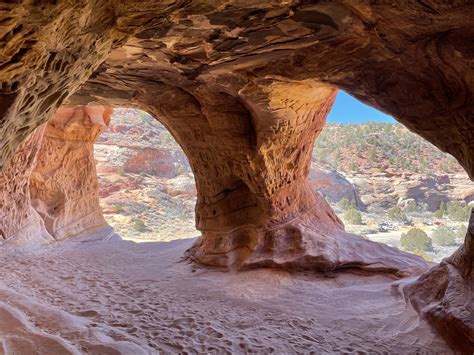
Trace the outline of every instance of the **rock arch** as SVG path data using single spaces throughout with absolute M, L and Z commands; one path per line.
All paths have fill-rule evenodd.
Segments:
M 293 243 L 299 238 L 304 249 L 340 253 L 338 258 L 317 257 L 311 261 L 329 267 L 362 265 L 355 249 L 367 244 L 309 243 L 303 235 L 318 229 L 317 235 L 337 234 L 340 241 L 345 239 L 338 222 L 316 200 L 308 201 L 304 185 L 297 177 L 304 175 L 306 140 L 310 141 L 318 128 L 310 125 L 300 85 L 320 87 L 322 92 L 338 86 L 367 103 L 393 115 L 399 121 L 457 159 L 474 179 L 474 145 L 472 47 L 472 3 L 444 4 L 427 1 L 398 4 L 335 1 L 327 3 L 260 1 L 249 3 L 226 1 L 164 1 L 92 2 L 85 0 L 73 3 L 62 2 L 1 4 L 0 79 L 2 83 L 0 99 L 0 167 L 6 172 L 16 150 L 34 128 L 47 121 L 60 104 L 82 105 L 93 101 L 122 103 L 142 108 L 163 120 L 189 157 L 197 178 L 197 187 L 209 192 L 200 198 L 199 224 L 209 241 L 202 240 L 190 253 L 204 263 L 246 266 L 242 259 L 253 261 L 248 266 L 274 265 L 295 266 L 292 262 L 274 262 L 278 260 L 293 260 L 302 250 Z M 468 232 L 465 246 L 445 262 L 458 271 L 460 284 L 472 287 L 472 263 L 473 253 Z M 226 202 L 237 192 L 247 200 L 240 206 L 255 218 L 251 232 L 239 227 L 247 214 L 234 218 L 232 213 L 218 213 L 217 204 L 225 210 Z M 225 255 L 243 245 L 251 245 L 264 254 L 272 250 L 271 259 Z M 283 221 L 300 224 L 269 237 L 258 228 Z M 303 216 L 309 205 L 327 222 L 308 226 Z M 216 224 L 228 227 L 229 238 L 215 238 L 210 231 Z M 313 116 L 320 117 L 330 101 L 330 93 L 326 92 Z M 470 326 L 465 312 L 455 316 L 448 310 L 453 319 Z M 283 240 L 288 236 L 290 243 L 267 243 L 267 238 Z M 239 157 L 237 164 L 229 160 L 227 152 Z M 435 316 L 443 322 L 452 321 L 438 312 Z M 464 344 L 472 344 L 472 337 L 464 335 Z M 297 265 L 304 265 L 309 258 L 301 257 Z M 330 230 L 320 231 L 322 225 L 331 225 Z M 273 106 L 272 97 L 279 97 L 278 105 Z M 204 146 L 220 147 L 207 152 Z M 280 146 L 271 145 L 276 136 Z M 405 269 L 399 263 L 394 269 Z
M 322 129 L 336 94 L 336 88 L 313 80 L 257 79 L 226 93 L 219 85 L 191 85 L 181 88 L 163 83 L 138 81 L 142 70 L 135 68 L 133 77 L 125 69 L 114 75 L 100 74 L 70 99 L 70 103 L 84 104 L 94 100 L 109 105 L 130 105 L 149 112 L 166 126 L 186 153 L 195 177 L 198 196 L 196 211 L 196 225 L 203 235 L 187 255 L 202 264 L 238 269 L 266 266 L 283 268 L 319 270 L 326 271 L 349 267 L 403 274 L 426 268 L 426 264 L 420 259 L 377 243 L 371 242 L 345 232 L 342 223 L 320 195 L 313 193 L 307 182 L 314 140 Z M 98 80 L 123 84 L 114 86 L 110 89 Z M 141 87 L 140 93 L 128 98 L 134 87 Z

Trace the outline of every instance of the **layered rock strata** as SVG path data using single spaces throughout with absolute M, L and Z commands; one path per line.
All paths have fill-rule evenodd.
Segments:
M 61 107 L 47 124 L 37 162 L 30 179 L 30 187 L 32 204 L 43 220 L 48 231 L 57 241 L 80 236 L 89 237 L 99 232 L 107 234 L 105 230 L 110 230 L 103 216 L 99 203 L 97 175 L 93 153 L 93 143 L 101 132 L 106 129 L 110 119 L 111 109 L 103 106 L 80 106 L 76 107 Z

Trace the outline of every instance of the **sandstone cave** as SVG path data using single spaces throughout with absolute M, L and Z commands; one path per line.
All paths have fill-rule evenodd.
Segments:
M 308 179 L 313 144 L 321 131 L 339 88 L 387 114 L 456 159 L 472 180 L 474 176 L 474 145 L 472 45 L 474 7 L 470 3 L 442 4 L 426 0 L 395 4 L 366 2 L 238 1 L 91 2 L 86 0 L 73 3 L 63 1 L 1 2 L 0 98 L 1 166 L 0 232 L 4 278 L 0 286 L 0 338 L 4 353 L 72 353 L 287 352 L 450 352 L 473 353 L 472 309 L 474 216 L 472 212 L 464 243 L 449 257 L 434 266 L 418 257 L 346 232 L 343 224 L 322 196 L 312 192 Z M 185 152 L 197 184 L 196 227 L 201 235 L 194 243 L 173 242 L 168 245 L 139 246 L 115 239 L 100 210 L 95 165 L 92 155 L 92 144 L 108 124 L 114 107 L 137 108 L 150 114 L 165 126 Z M 362 303 L 367 295 L 390 303 L 400 311 L 384 324 L 365 318 L 343 302 L 328 313 L 321 311 L 350 288 L 360 284 L 362 289 L 350 295 L 352 301 Z M 151 264 L 157 270 L 141 276 L 129 261 Z M 319 309 L 327 318 L 308 315 L 308 309 Z M 292 297 L 298 297 L 300 308 L 287 306 Z M 70 279 L 80 286 L 67 296 Z M 293 311 L 301 315 L 281 324 Z M 19 287 L 33 278 L 34 288 Z M 352 316 L 340 317 L 336 309 L 347 311 Z M 366 331 L 374 324 L 382 333 Z M 339 294 L 336 285 L 347 287 Z M 407 331 L 408 340 L 398 338 Z M 380 308 L 381 316 L 390 312 Z

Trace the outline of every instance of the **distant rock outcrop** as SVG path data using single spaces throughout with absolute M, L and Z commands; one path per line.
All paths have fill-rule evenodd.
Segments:
M 309 178 L 309 182 L 313 189 L 320 192 L 324 196 L 334 202 L 338 202 L 343 199 L 354 200 L 359 209 L 363 209 L 363 206 L 355 185 L 346 177 L 340 172 L 334 169 L 320 167 L 315 164 L 313 164 L 310 171 Z
M 144 173 L 154 175 L 166 178 L 172 178 L 178 176 L 177 166 L 172 156 L 169 151 L 164 150 L 157 148 L 142 148 L 136 150 L 131 158 L 127 160 L 123 166 L 124 172 L 137 173 L 135 174 Z
M 440 176 L 429 176 L 418 174 L 375 173 L 371 175 L 360 173 L 350 176 L 362 202 L 371 212 L 386 210 L 397 205 L 403 205 L 404 201 L 408 200 L 412 200 L 421 206 L 423 205 L 429 211 L 433 211 L 437 210 L 442 202 L 454 201 L 469 202 L 472 187 L 472 183 L 466 174 L 458 173 L 448 174 Z
M 409 203 L 416 203 L 419 207 L 432 211 L 437 210 L 441 202 L 456 201 L 468 203 L 474 199 L 474 191 L 471 181 L 459 165 L 454 165 L 453 171 L 442 175 L 414 173 L 396 173 L 397 166 L 386 162 L 386 173 L 374 172 L 369 160 L 364 161 L 364 169 L 360 168 L 358 172 L 334 169 L 331 164 L 319 161 L 317 151 L 313 149 L 311 168 L 308 178 L 312 189 L 320 193 L 331 202 L 336 203 L 343 199 L 354 200 L 358 210 L 386 214 L 386 210 L 397 205 L 404 207 Z M 116 109 L 109 129 L 100 136 L 95 147 L 101 157 L 97 167 L 100 177 L 123 173 L 145 174 L 162 179 L 155 184 L 163 186 L 162 191 L 172 196 L 184 195 L 196 197 L 196 189 L 193 181 L 186 178 L 180 180 L 185 185 L 175 186 L 173 179 L 189 174 L 191 170 L 185 154 L 163 125 L 146 113 L 131 109 Z M 127 179 L 115 179 L 113 184 L 104 180 L 101 189 L 102 197 L 126 188 L 135 189 L 144 188 L 143 182 L 136 181 L 131 184 L 131 176 Z M 325 141 L 336 137 L 349 130 L 346 126 L 327 124 L 322 133 L 326 135 Z M 397 135 L 393 134 L 390 142 L 396 146 L 403 144 L 403 134 L 397 141 Z M 351 126 L 354 131 L 363 130 L 371 124 Z M 363 151 L 357 150 L 350 153 L 355 157 L 363 156 Z M 394 125 L 387 124 L 379 127 L 386 130 Z M 414 136 L 413 140 L 417 143 L 423 138 Z M 443 153 L 439 151 L 435 153 L 443 158 Z M 417 156 L 409 156 L 408 159 L 414 160 Z M 376 126 L 370 131 L 377 133 Z M 422 154 L 431 154 L 430 150 Z M 436 151 L 434 146 L 429 148 Z M 343 159 L 350 160 L 350 156 Z

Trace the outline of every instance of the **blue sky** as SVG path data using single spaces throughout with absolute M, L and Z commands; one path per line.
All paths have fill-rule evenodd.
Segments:
M 340 89 L 335 102 L 334 105 L 327 118 L 328 122 L 337 123 L 353 123 L 351 124 L 370 122 L 384 122 L 395 123 L 396 121 L 391 117 L 373 108 L 362 103 Z

